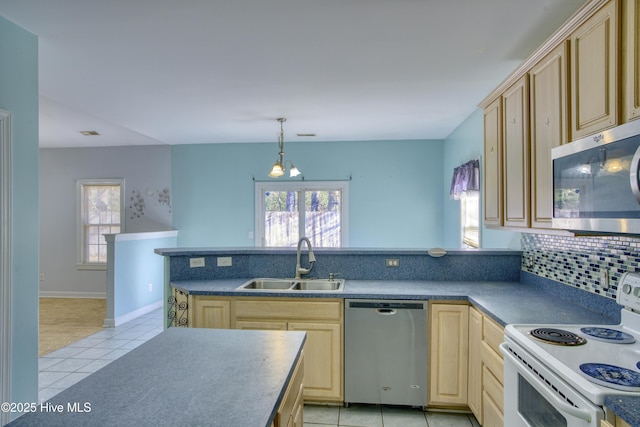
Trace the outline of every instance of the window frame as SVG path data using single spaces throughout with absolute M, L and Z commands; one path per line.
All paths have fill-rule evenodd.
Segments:
M 107 263 L 93 262 L 89 262 L 85 260 L 85 222 L 86 214 L 84 208 L 84 197 L 85 193 L 84 188 L 89 186 L 108 185 L 118 185 L 120 188 L 120 233 L 125 233 L 126 212 L 125 203 L 125 180 L 122 178 L 108 178 L 106 179 L 76 179 L 76 268 L 80 270 L 106 270 Z
M 462 248 L 469 249 L 478 249 L 482 247 L 481 213 L 481 198 L 479 192 L 465 192 L 460 199 L 460 244 Z M 477 216 L 477 230 L 478 237 L 477 242 L 477 246 L 469 245 L 465 242 L 465 237 L 466 235 L 465 230 L 473 228 L 466 224 L 465 220 L 467 216 L 466 211 L 469 206 L 468 200 L 471 196 L 475 199 L 475 205 Z
M 263 247 L 267 248 L 264 243 L 265 226 L 263 216 L 265 205 L 264 194 L 266 190 L 283 191 L 294 191 L 300 193 L 311 191 L 341 191 L 340 212 L 340 230 L 341 248 L 348 247 L 348 225 L 349 211 L 348 207 L 349 193 L 349 181 L 281 181 L 277 182 L 271 181 L 256 181 L 254 189 L 255 198 L 254 209 L 254 219 L 255 223 L 254 234 L 254 245 L 257 247 Z M 299 194 L 300 206 L 303 208 L 299 210 L 301 226 L 304 222 L 304 196 Z M 274 246 L 268 248 L 279 248 Z M 304 230 L 303 226 L 300 230 Z

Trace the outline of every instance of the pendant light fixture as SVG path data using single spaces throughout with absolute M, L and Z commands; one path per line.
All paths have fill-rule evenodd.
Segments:
M 278 136 L 279 157 L 274 164 L 268 175 L 269 177 L 278 178 L 285 174 L 286 165 L 287 161 L 290 165 L 289 172 L 289 177 L 294 177 L 300 175 L 301 173 L 293 164 L 290 160 L 284 161 L 284 143 L 283 124 L 286 120 L 286 118 L 277 118 L 277 121 L 280 122 L 280 132 Z

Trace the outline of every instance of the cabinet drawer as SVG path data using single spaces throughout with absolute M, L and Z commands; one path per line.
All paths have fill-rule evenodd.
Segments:
M 483 381 L 484 391 L 492 400 L 500 411 L 500 412 L 504 412 L 504 395 L 503 386 L 489 370 L 486 366 L 483 369 Z
M 236 318 L 264 319 L 295 319 L 318 320 L 341 320 L 343 309 L 341 300 L 331 300 L 305 301 L 298 299 L 276 299 L 272 298 L 258 299 L 252 299 L 238 298 L 236 301 Z
M 504 328 L 491 319 L 484 315 L 483 320 L 483 340 L 498 354 L 500 354 L 499 346 L 504 340 Z
M 489 395 L 485 392 L 483 395 L 483 427 L 504 427 L 504 418 L 503 414 Z
M 500 384 L 504 384 L 504 378 L 503 369 L 504 363 L 502 358 L 500 354 L 497 353 L 485 342 L 482 343 L 481 353 L 482 361 L 484 365 L 494 376 L 498 380 Z

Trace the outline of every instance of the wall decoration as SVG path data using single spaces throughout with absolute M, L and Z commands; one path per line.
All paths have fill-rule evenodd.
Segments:
M 133 194 L 130 199 L 131 203 L 129 207 L 131 212 L 131 219 L 139 218 L 144 215 L 145 203 L 144 199 L 139 190 L 133 190 L 132 192 Z
M 145 208 L 148 207 L 145 200 L 147 196 L 147 200 L 151 200 L 151 204 L 154 205 L 167 208 L 169 213 L 171 213 L 171 202 L 170 189 L 166 187 L 162 190 L 155 190 L 148 188 L 144 191 L 144 195 L 140 190 L 133 190 L 130 199 L 130 203 L 129 207 L 130 211 L 130 218 L 133 219 L 141 218 L 145 213 Z

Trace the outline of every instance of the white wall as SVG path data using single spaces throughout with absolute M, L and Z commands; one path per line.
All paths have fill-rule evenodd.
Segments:
M 83 297 L 106 297 L 106 271 L 77 270 L 76 265 L 76 204 L 75 183 L 77 179 L 98 178 L 125 178 L 125 232 L 139 232 L 171 229 L 172 215 L 170 206 L 158 202 L 158 191 L 171 188 L 171 151 L 169 146 L 139 146 L 135 147 L 87 148 L 49 148 L 40 150 L 40 271 L 45 277 L 40 282 L 40 296 Z M 144 200 L 144 214 L 138 217 L 130 206 L 140 195 Z

